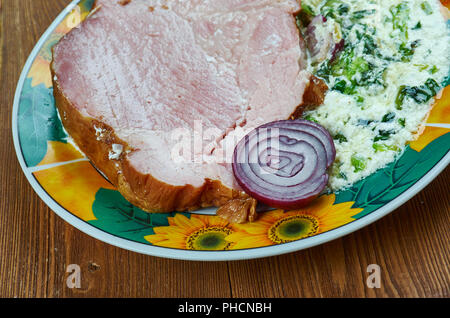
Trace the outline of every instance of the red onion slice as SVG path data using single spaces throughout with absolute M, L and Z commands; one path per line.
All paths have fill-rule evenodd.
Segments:
M 314 18 L 308 26 L 306 32 L 306 41 L 309 52 L 310 52 L 311 60 L 314 63 L 319 63 L 326 59 L 331 49 L 334 44 L 333 37 L 332 33 L 326 29 L 325 23 L 327 21 L 325 17 L 319 15 Z
M 344 49 L 345 43 L 344 38 L 337 42 L 336 43 L 333 35 L 333 31 L 331 31 L 326 28 L 326 24 L 327 20 L 322 16 L 318 14 L 311 22 L 308 26 L 306 30 L 306 41 L 308 49 L 310 53 L 312 63 L 320 63 L 326 59 L 331 53 L 330 62 L 331 64 L 336 59 L 340 52 Z
M 345 45 L 345 41 L 344 39 L 340 39 L 342 40 L 337 43 L 336 43 L 332 52 L 331 58 L 330 59 L 330 63 L 334 62 L 336 59 L 339 53 L 344 50 Z
M 333 139 L 327 130 L 322 126 L 314 122 L 302 119 L 295 120 L 284 120 L 272 122 L 261 126 L 263 128 L 273 127 L 274 128 L 279 128 L 294 129 L 312 134 L 320 140 L 324 146 L 326 150 L 327 158 L 327 167 L 331 166 L 335 159 L 336 153 L 335 147 Z
M 246 193 L 263 203 L 273 207 L 287 209 L 295 209 L 306 205 L 321 193 L 328 181 L 327 169 L 333 162 L 336 154 L 332 137 L 323 127 L 315 123 L 301 119 L 293 120 L 278 121 L 266 124 L 255 129 L 242 139 L 235 148 L 232 166 L 237 181 Z

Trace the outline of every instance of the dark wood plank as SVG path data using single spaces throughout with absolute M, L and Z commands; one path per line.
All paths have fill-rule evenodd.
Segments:
M 217 263 L 177 261 L 146 256 L 123 250 L 98 241 L 82 233 L 60 219 L 34 193 L 20 169 L 13 147 L 11 129 L 11 110 L 16 84 L 25 61 L 40 36 L 57 15 L 71 1 L 67 0 L 2 0 L 0 8 L 1 47 L 0 56 L 1 91 L 0 100 L 0 199 L 0 297 L 231 297 L 403 297 L 449 297 L 449 206 L 448 184 L 450 173 L 448 168 L 427 188 L 394 212 L 376 223 L 345 237 L 311 249 L 277 257 L 255 260 Z M 382 270 L 382 284 L 380 289 L 368 289 L 365 283 L 367 276 L 366 267 L 374 263 L 380 265 Z M 81 289 L 69 289 L 66 285 L 66 269 L 68 264 L 79 264 L 81 268 Z

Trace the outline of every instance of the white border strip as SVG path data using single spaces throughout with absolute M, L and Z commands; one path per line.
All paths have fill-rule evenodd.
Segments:
M 40 39 L 31 53 L 23 69 L 16 89 L 13 108 L 12 125 L 14 144 L 19 162 L 24 173 L 33 188 L 43 201 L 58 215 L 64 220 L 76 228 L 90 236 L 112 245 L 135 252 L 153 256 L 184 260 L 207 261 L 227 261 L 259 258 L 278 255 L 297 251 L 319 245 L 344 236 L 362 228 L 378 220 L 403 204 L 425 187 L 450 163 L 450 153 L 440 160 L 433 169 L 432 169 L 409 189 L 392 201 L 375 211 L 361 218 L 341 227 L 319 235 L 288 243 L 273 246 L 241 250 L 223 251 L 192 251 L 159 247 L 135 242 L 109 234 L 85 222 L 64 209 L 49 196 L 36 180 L 26 165 L 20 147 L 17 126 L 18 113 L 20 97 L 24 82 L 31 66 L 47 38 L 66 16 L 81 0 L 74 0 L 55 20 L 45 32 Z
M 450 124 L 436 123 L 426 123 L 425 126 L 430 127 L 434 127 L 443 128 L 450 129 Z
M 80 162 L 86 161 L 88 162 L 90 161 L 86 158 L 81 158 L 83 159 L 79 159 L 68 161 L 55 163 L 44 165 L 32 167 L 28 167 L 26 168 L 29 172 L 33 173 L 36 172 L 53 168 L 70 164 Z

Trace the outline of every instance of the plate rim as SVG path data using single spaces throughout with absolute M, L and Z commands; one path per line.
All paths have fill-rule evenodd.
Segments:
M 86 222 L 72 214 L 53 199 L 43 188 L 35 178 L 24 160 L 18 133 L 18 113 L 21 94 L 27 76 L 32 65 L 46 40 L 63 20 L 82 0 L 73 0 L 54 20 L 40 38 L 29 55 L 23 68 L 16 87 L 12 111 L 12 131 L 15 151 L 21 168 L 32 188 L 50 209 L 67 223 L 84 233 L 107 244 L 142 254 L 158 257 L 181 260 L 200 261 L 228 261 L 252 259 L 276 256 L 298 251 L 319 245 L 345 236 L 371 224 L 390 213 L 413 197 L 435 179 L 447 166 L 450 162 L 450 151 L 431 169 L 412 186 L 390 202 L 365 216 L 332 230 L 314 236 L 283 244 L 240 250 L 218 251 L 197 251 L 167 248 L 136 242 L 110 234 Z

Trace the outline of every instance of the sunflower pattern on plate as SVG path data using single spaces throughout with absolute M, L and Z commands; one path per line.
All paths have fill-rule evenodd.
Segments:
M 270 246 L 297 241 L 329 231 L 364 217 L 390 202 L 407 190 L 418 181 L 442 159 L 450 149 L 450 94 L 449 77 L 443 86 L 447 86 L 431 111 L 423 132 L 418 139 L 410 143 L 396 161 L 347 189 L 334 194 L 323 195 L 311 205 L 303 209 L 291 211 L 276 210 L 260 213 L 256 222 L 243 224 L 231 224 L 217 216 L 176 212 L 157 214 L 145 212 L 130 204 L 88 161 L 71 143 L 60 121 L 54 104 L 50 71 L 51 47 L 65 34 L 87 17 L 95 0 L 84 0 L 79 3 L 46 40 L 30 68 L 20 94 L 17 128 L 22 156 L 28 169 L 40 185 L 55 202 L 78 218 L 103 231 L 131 241 L 173 249 L 213 251 L 236 250 Z M 450 1 L 441 2 L 450 8 Z
M 189 218 L 183 215 L 179 214 L 169 218 L 169 226 L 157 227 L 153 228 L 155 234 L 144 237 L 151 243 L 158 246 L 194 250 L 222 250 L 254 248 L 292 242 L 328 231 L 351 222 L 355 220 L 354 216 L 363 210 L 350 208 L 354 202 L 347 202 L 334 205 L 335 196 L 331 194 L 322 196 L 307 208 L 291 211 L 277 210 L 261 213 L 255 222 L 243 224 L 231 224 L 218 216 L 193 215 Z
M 68 162 L 85 158 L 83 154 L 75 147 L 71 144 L 57 141 L 47 141 L 47 152 L 42 160 L 38 165 L 39 166 L 50 165 L 48 164 Z
M 436 101 L 427 119 L 427 124 L 436 124 L 445 123 L 450 124 L 450 107 L 447 106 L 450 105 L 450 86 L 445 87 L 441 93 L 439 98 L 436 98 Z
M 197 250 L 228 250 L 233 248 L 235 244 L 226 240 L 228 236 L 237 231 L 237 224 L 232 224 L 217 216 L 211 215 L 202 215 L 192 214 L 189 218 L 182 214 L 177 214 L 173 217 L 168 218 L 169 225 L 167 226 L 152 228 L 155 234 L 151 235 L 145 236 L 146 240 L 154 245 L 165 247 L 180 249 Z
M 97 220 L 92 207 L 96 198 L 96 194 L 101 188 L 106 189 L 115 189 L 105 178 L 104 179 L 88 161 L 82 161 L 58 166 L 34 172 L 33 175 L 50 196 L 60 205 L 64 207 L 74 215 L 85 221 Z
M 264 213 L 254 222 L 247 224 L 240 224 L 236 225 L 237 231 L 226 238 L 226 240 L 234 244 L 232 248 L 239 249 L 261 247 L 291 242 L 319 234 L 339 227 L 355 220 L 354 216 L 363 210 L 359 208 L 352 208 L 353 202 L 347 202 L 335 204 L 335 194 L 321 196 L 312 204 L 306 208 L 292 211 L 275 210 Z
M 450 132 L 450 129 L 441 127 L 427 126 L 424 130 L 423 132 L 417 140 L 410 142 L 409 146 L 414 150 L 418 152 L 420 152 L 429 144 L 436 139 Z

